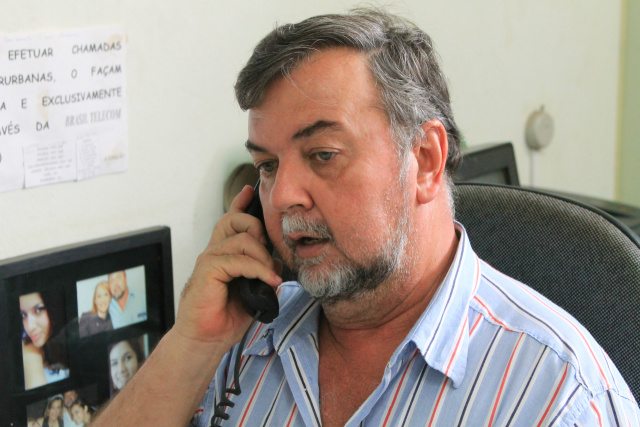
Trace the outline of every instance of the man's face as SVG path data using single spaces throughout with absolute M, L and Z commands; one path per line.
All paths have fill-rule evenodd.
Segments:
M 300 283 L 313 295 L 330 302 L 353 297 L 360 290 L 374 289 L 390 277 L 408 267 L 410 262 L 404 255 L 412 224 L 410 211 L 412 199 L 405 178 L 400 178 L 401 166 L 391 134 L 389 120 L 382 107 L 374 81 L 362 55 L 347 49 L 332 49 L 316 53 L 292 72 L 290 79 L 280 79 L 270 85 L 261 104 L 249 113 L 249 149 L 262 178 L 261 195 L 268 233 L 285 262 L 297 272 Z
M 64 403 L 65 408 L 69 409 L 77 398 L 77 394 L 76 391 L 72 390 L 64 393 L 63 397 Z
M 122 271 L 109 274 L 108 279 L 110 291 L 114 299 L 118 300 L 123 297 L 127 289 L 126 274 Z

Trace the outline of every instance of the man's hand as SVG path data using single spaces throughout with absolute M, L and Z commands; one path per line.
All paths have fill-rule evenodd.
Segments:
M 179 333 L 186 338 L 206 342 L 212 342 L 229 349 L 240 340 L 251 320 L 238 299 L 231 297 L 227 285 L 232 279 L 240 276 L 259 279 L 274 287 L 278 286 L 283 280 L 277 275 L 281 270 L 281 263 L 275 262 L 265 247 L 266 240 L 264 227 L 258 219 L 243 212 L 251 201 L 253 193 L 252 187 L 246 186 L 232 202 L 229 212 L 223 216 L 214 229 L 209 244 L 197 260 L 194 271 L 182 294 L 175 329 Z
M 240 340 L 251 320 L 238 300 L 230 296 L 227 285 L 233 278 L 241 276 L 259 279 L 274 287 L 283 282 L 276 272 L 280 272 L 281 264 L 273 260 L 264 245 L 265 240 L 264 229 L 260 221 L 244 212 L 253 195 L 251 187 L 245 187 L 232 203 L 229 213 L 225 214 L 215 228 L 210 241 L 203 253 L 198 257 L 194 271 L 182 294 L 176 323 L 172 329 L 166 334 L 141 368 L 93 423 L 94 427 L 111 426 L 178 426 L 187 424 L 193 415 L 223 357 L 235 343 Z

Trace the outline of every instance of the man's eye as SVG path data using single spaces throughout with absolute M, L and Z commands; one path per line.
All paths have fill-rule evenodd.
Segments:
M 319 160 L 325 162 L 330 160 L 334 157 L 336 153 L 332 152 L 318 152 L 313 155 Z
M 264 173 L 270 173 L 274 171 L 276 166 L 276 162 L 272 161 L 266 161 L 261 163 L 256 166 L 259 172 Z

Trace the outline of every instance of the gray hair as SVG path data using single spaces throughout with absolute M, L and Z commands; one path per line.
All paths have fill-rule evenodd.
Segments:
M 406 156 L 419 137 L 423 136 L 421 125 L 430 120 L 436 119 L 442 122 L 447 132 L 449 147 L 446 168 L 447 183 L 451 183 L 451 176 L 460 164 L 460 133 L 454 121 L 446 79 L 440 68 L 437 54 L 429 36 L 414 24 L 405 19 L 378 9 L 355 9 L 344 15 L 331 14 L 313 17 L 296 24 L 286 24 L 278 26 L 257 45 L 249 61 L 239 74 L 235 87 L 237 100 L 243 110 L 254 108 L 261 103 L 265 90 L 272 81 L 288 76 L 301 62 L 319 50 L 337 47 L 352 48 L 368 56 L 370 69 L 379 88 L 381 100 L 390 121 L 392 131 L 401 157 Z

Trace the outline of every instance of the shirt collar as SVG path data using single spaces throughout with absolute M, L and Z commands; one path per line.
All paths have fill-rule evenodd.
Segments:
M 454 387 L 458 387 L 464 378 L 468 350 L 469 328 L 468 318 L 469 304 L 478 286 L 480 274 L 479 267 L 479 260 L 471 248 L 466 231 L 461 224 L 456 223 L 456 230 L 459 236 L 459 242 L 454 259 L 444 279 L 427 307 L 408 335 L 391 357 L 389 363 L 390 367 L 417 349 L 430 367 L 443 373 L 453 381 Z M 275 350 L 280 354 L 303 339 L 308 343 L 309 336 L 314 341 L 317 349 L 318 324 L 321 307 L 319 303 L 302 289 L 297 283 L 289 282 L 279 286 L 278 295 L 281 302 L 280 315 L 269 325 L 258 324 L 251 335 L 244 354 L 265 355 Z
M 396 363 L 399 358 L 406 353 L 405 348 L 417 348 L 428 366 L 441 372 L 452 380 L 454 387 L 458 387 L 463 380 L 466 368 L 469 340 L 469 323 L 468 318 L 469 304 L 477 288 L 480 276 L 479 260 L 471 248 L 465 228 L 461 224 L 455 223 L 459 239 L 457 250 L 453 261 L 444 279 L 429 304 L 408 335 L 391 358 L 390 365 Z

